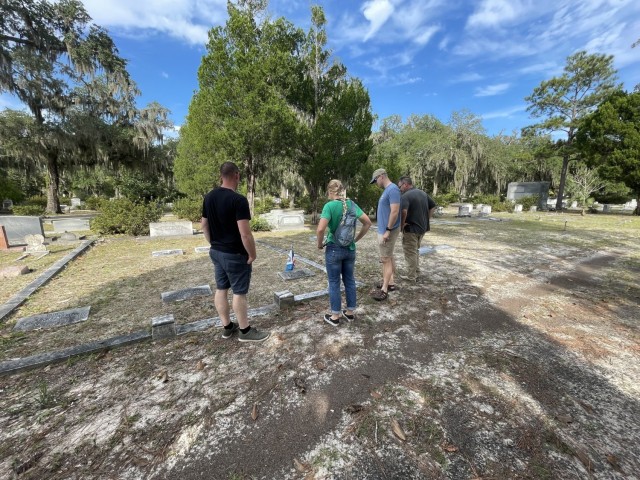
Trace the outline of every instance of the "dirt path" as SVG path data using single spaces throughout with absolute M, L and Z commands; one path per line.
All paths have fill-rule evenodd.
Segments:
M 443 225 L 429 236 L 429 243 L 454 247 L 422 258 L 423 277 L 417 285 L 401 285 L 385 304 L 374 303 L 363 288 L 355 322 L 334 328 L 321 321 L 327 299 L 304 304 L 273 318 L 257 320 L 257 325 L 274 330 L 271 338 L 261 346 L 221 340 L 217 331 L 195 334 L 167 343 L 142 344 L 11 377 L 0 378 L 0 476 L 7 478 L 132 478 L 228 479 L 263 478 L 347 479 L 444 478 L 637 478 L 640 470 L 640 346 L 638 328 L 640 258 L 632 248 L 640 228 L 612 233 L 592 228 L 568 236 L 551 224 L 471 222 L 465 225 Z M 359 248 L 358 277 L 373 285 L 379 275 L 373 239 Z

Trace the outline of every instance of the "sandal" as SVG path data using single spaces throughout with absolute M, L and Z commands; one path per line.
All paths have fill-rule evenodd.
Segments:
M 388 297 L 388 293 L 381 290 L 378 290 L 372 294 L 371 297 L 372 298 L 377 301 L 382 301 L 387 299 Z
M 397 288 L 395 284 L 389 284 L 388 287 L 388 291 L 396 291 L 397 289 Z M 378 283 L 376 286 L 377 289 L 381 289 L 383 285 L 382 283 Z

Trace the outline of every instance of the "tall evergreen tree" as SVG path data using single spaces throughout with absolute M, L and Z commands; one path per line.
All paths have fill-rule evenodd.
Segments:
M 583 50 L 568 57 L 562 75 L 542 82 L 525 100 L 530 103 L 528 110 L 534 117 L 543 118 L 542 122 L 531 128 L 544 132 L 562 131 L 567 136 L 561 144 L 563 163 L 557 193 L 556 209 L 561 209 L 569 163 L 575 157 L 574 144 L 580 120 L 592 111 L 617 88 L 616 81 L 616 72 L 613 67 L 613 56 L 601 54 L 589 54 Z

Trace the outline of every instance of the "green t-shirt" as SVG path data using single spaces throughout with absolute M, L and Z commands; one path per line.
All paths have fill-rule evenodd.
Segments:
M 333 243 L 333 234 L 336 230 L 342 218 L 343 212 L 343 205 L 341 200 L 331 200 L 325 204 L 320 217 L 328 220 L 328 226 L 327 243 Z M 354 203 L 356 212 L 356 217 L 359 218 L 363 213 L 359 206 L 349 199 L 347 199 L 347 209 Z M 355 242 L 352 242 L 349 247 L 350 251 L 355 249 Z

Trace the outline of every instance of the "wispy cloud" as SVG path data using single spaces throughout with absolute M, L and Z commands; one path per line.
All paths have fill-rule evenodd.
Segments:
M 363 40 L 366 41 L 376 34 L 378 31 L 390 17 L 394 10 L 393 5 L 387 0 L 370 0 L 372 1 L 365 2 L 361 9 L 363 16 L 366 18 L 370 25 L 368 30 Z
M 487 85 L 489 86 L 481 87 L 477 88 L 474 96 L 478 97 L 482 97 L 499 95 L 507 91 L 510 86 L 510 83 L 500 83 L 502 84 Z
M 481 114 L 482 118 L 486 120 L 490 119 L 501 118 L 507 118 L 511 117 L 515 114 L 521 113 L 526 111 L 526 105 L 519 105 L 513 107 L 487 113 Z
M 513 21 L 519 17 L 527 7 L 517 0 L 483 0 L 478 6 L 473 14 L 467 19 L 467 27 L 472 28 L 494 28 Z
M 449 82 L 453 84 L 460 83 L 466 83 L 478 81 L 482 80 L 485 77 L 475 72 L 467 72 L 469 73 L 462 74 L 456 77 L 451 79 Z

